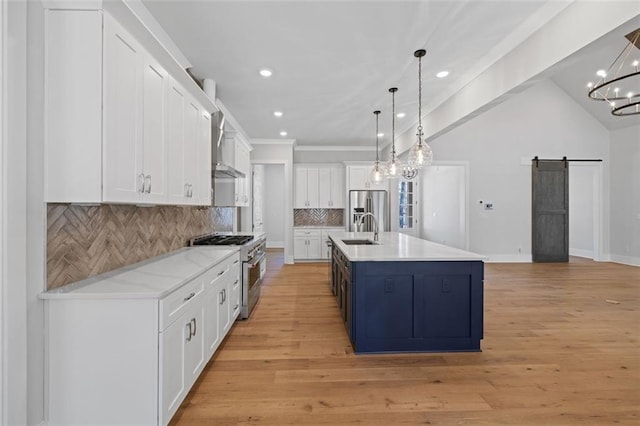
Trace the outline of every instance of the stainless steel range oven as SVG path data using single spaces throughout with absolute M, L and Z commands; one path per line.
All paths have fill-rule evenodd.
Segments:
M 244 319 L 248 318 L 259 299 L 261 283 L 264 272 L 266 260 L 265 255 L 266 240 L 264 236 L 257 237 L 249 234 L 210 234 L 194 238 L 189 243 L 190 246 L 208 245 L 235 246 L 240 246 L 240 256 L 242 263 L 242 307 L 240 317 Z

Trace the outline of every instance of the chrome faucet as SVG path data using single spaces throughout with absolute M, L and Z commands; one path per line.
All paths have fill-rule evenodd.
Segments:
M 378 242 L 379 236 L 379 229 L 378 222 L 374 214 L 370 212 L 366 212 L 360 216 L 356 224 L 356 229 L 361 229 L 361 227 L 363 223 L 365 217 L 369 215 L 372 217 L 375 225 L 374 232 L 374 241 Z

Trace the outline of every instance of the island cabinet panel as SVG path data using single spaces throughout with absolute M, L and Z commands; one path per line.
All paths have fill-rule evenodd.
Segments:
M 378 261 L 374 262 L 351 262 L 350 310 L 353 316 L 352 324 L 347 328 L 356 353 L 379 352 L 422 352 L 479 351 L 483 332 L 483 261 L 413 261 L 409 262 Z M 342 295 L 342 300 L 348 299 Z

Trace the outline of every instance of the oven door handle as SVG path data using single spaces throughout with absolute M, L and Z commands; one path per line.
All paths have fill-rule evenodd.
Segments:
M 253 268 L 259 265 L 260 262 L 265 259 L 265 255 L 264 253 L 260 255 L 259 258 L 252 262 L 247 264 L 248 268 Z

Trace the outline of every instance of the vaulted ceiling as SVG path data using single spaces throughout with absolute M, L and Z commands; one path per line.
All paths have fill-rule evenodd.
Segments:
M 516 1 L 307 1 L 162 1 L 146 0 L 144 4 L 189 61 L 192 73 L 199 78 L 211 78 L 217 82 L 217 97 L 251 138 L 281 138 L 281 130 L 300 145 L 343 145 L 370 146 L 375 136 L 374 109 L 381 109 L 380 130 L 385 134 L 380 143 L 388 143 L 391 130 L 391 97 L 387 88 L 397 86 L 396 111 L 407 115 L 396 120 L 396 134 L 413 127 L 417 121 L 418 63 L 412 53 L 417 49 L 426 48 L 427 54 L 423 60 L 423 114 L 433 110 L 553 18 L 573 2 L 532 0 Z M 625 44 L 618 34 L 612 34 L 561 62 L 547 75 L 610 128 L 628 125 L 629 121 L 616 120 L 609 116 L 606 106 L 586 101 L 585 85 L 595 70 L 607 65 Z M 259 76 L 260 68 L 270 68 L 274 73 L 269 79 Z M 436 72 L 449 70 L 448 78 L 436 78 Z M 274 117 L 274 111 L 282 111 L 283 117 Z

